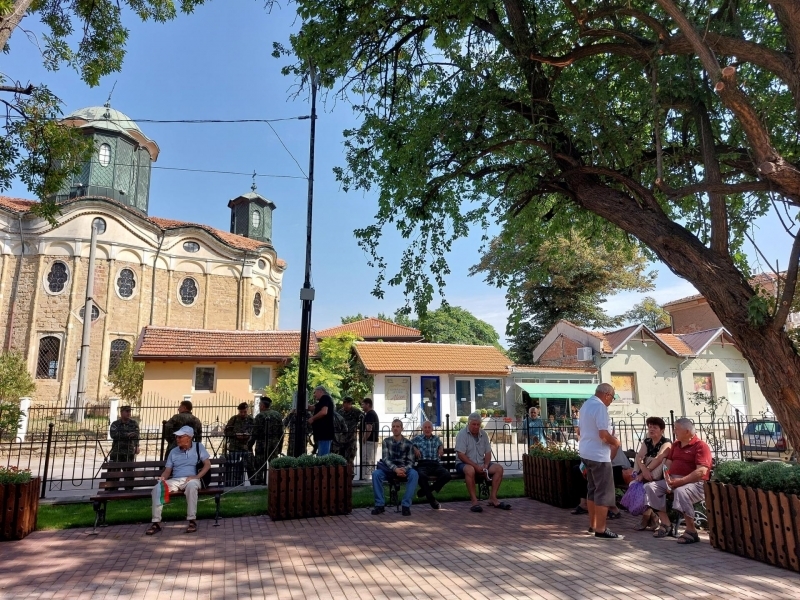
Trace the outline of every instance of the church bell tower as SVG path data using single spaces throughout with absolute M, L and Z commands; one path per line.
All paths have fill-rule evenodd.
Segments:
M 252 186 L 251 191 L 229 201 L 228 206 L 231 210 L 231 219 L 230 232 L 242 236 L 267 243 L 272 243 L 272 213 L 276 207 L 274 203 L 257 193 L 255 181 Z

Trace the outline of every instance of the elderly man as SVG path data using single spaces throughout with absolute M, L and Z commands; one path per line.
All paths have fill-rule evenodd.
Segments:
M 401 503 L 403 516 L 411 516 L 410 508 L 418 480 L 418 473 L 413 467 L 415 460 L 413 444 L 402 435 L 403 425 L 401 419 L 396 419 L 391 423 L 392 437 L 384 439 L 382 447 L 382 458 L 372 476 L 375 506 L 371 514 L 376 515 L 385 512 L 384 482 L 392 475 L 399 477 L 405 477 L 407 481 L 404 495 Z
M 609 384 L 603 383 L 597 386 L 595 394 L 584 403 L 579 411 L 580 427 L 579 453 L 584 466 L 587 480 L 587 506 L 589 517 L 589 533 L 594 533 L 595 538 L 606 539 L 622 539 L 622 537 L 606 528 L 606 522 L 609 510 L 616 505 L 612 460 L 620 449 L 620 441 L 610 433 L 612 427 L 607 408 L 614 400 L 614 388 Z
M 152 488 L 152 522 L 145 535 L 152 535 L 161 531 L 161 523 L 163 504 L 163 487 L 166 486 L 170 492 L 183 491 L 186 497 L 188 526 L 185 533 L 193 533 L 197 531 L 196 515 L 199 490 L 202 486 L 202 479 L 211 467 L 209 454 L 200 442 L 191 442 L 194 435 L 194 429 L 188 425 L 179 429 L 175 434 L 176 447 L 171 450 L 166 460 L 165 469 L 159 478 L 159 482 Z M 198 466 L 202 462 L 202 467 L 198 472 Z
M 483 508 L 479 505 L 476 493 L 476 479 L 483 477 L 487 478 L 491 483 L 489 502 L 490 506 L 504 510 L 511 510 L 510 505 L 497 499 L 497 495 L 503 476 L 504 468 L 499 464 L 491 461 L 492 455 L 491 444 L 487 434 L 481 427 L 481 415 L 477 411 L 469 414 L 467 426 L 459 432 L 456 438 L 455 447 L 457 456 L 456 471 L 464 476 L 467 489 L 470 495 L 472 512 L 482 512 Z
M 672 446 L 665 462 L 664 479 L 645 483 L 645 489 L 648 506 L 657 512 L 660 523 L 654 534 L 658 538 L 668 536 L 669 529 L 665 524 L 671 524 L 666 508 L 666 496 L 671 489 L 674 495 L 673 508 L 684 515 L 686 526 L 685 532 L 678 539 L 678 544 L 692 544 L 698 542 L 699 538 L 694 521 L 694 504 L 704 499 L 704 481 L 709 479 L 712 462 L 712 454 L 709 446 L 696 435 L 694 425 L 689 418 L 680 418 L 674 422 L 675 441 Z
M 432 509 L 439 509 L 440 505 L 433 495 L 441 490 L 451 478 L 449 471 L 443 467 L 440 461 L 443 454 L 443 445 L 439 437 L 433 434 L 433 424 L 429 421 L 425 421 L 422 425 L 422 434 L 415 436 L 412 440 L 416 457 L 418 461 L 415 468 L 419 474 L 420 490 L 417 495 L 426 497 Z M 428 477 L 435 477 L 435 483 L 431 486 Z
M 333 402 L 325 387 L 321 386 L 317 386 L 313 392 L 313 396 L 315 400 L 314 408 L 312 417 L 308 419 L 308 424 L 312 427 L 314 438 L 317 445 L 317 456 L 323 456 L 331 453 L 331 447 L 335 432 L 334 427 L 334 407 Z
M 524 419 L 523 430 L 527 438 L 527 442 L 529 446 L 536 444 L 543 446 L 547 445 L 545 433 L 545 427 L 540 415 L 540 409 L 537 407 L 531 407 L 528 412 L 528 416 Z

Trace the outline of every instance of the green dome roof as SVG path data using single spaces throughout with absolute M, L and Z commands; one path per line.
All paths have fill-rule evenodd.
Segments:
M 128 131 L 136 131 L 144 135 L 138 125 L 125 114 L 115 109 L 104 106 L 94 106 L 80 109 L 75 111 L 66 117 L 66 119 L 80 119 L 88 122 L 81 127 L 91 127 L 121 132 Z

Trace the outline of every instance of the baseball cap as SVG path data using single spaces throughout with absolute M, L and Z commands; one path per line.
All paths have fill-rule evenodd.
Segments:
M 183 426 L 173 434 L 176 436 L 182 436 L 187 435 L 191 437 L 193 437 L 195 432 L 193 428 L 189 426 Z

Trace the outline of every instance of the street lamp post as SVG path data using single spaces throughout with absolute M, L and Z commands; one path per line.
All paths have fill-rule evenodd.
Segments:
M 312 62 L 310 70 L 311 111 L 307 211 L 306 254 L 304 284 L 299 294 L 302 301 L 299 366 L 294 446 L 294 456 L 299 456 L 305 453 L 306 447 L 306 421 L 307 399 L 309 352 L 309 339 L 311 328 L 311 321 L 312 305 L 315 294 L 314 290 L 311 286 L 311 258 L 314 162 L 317 84 L 315 67 Z

